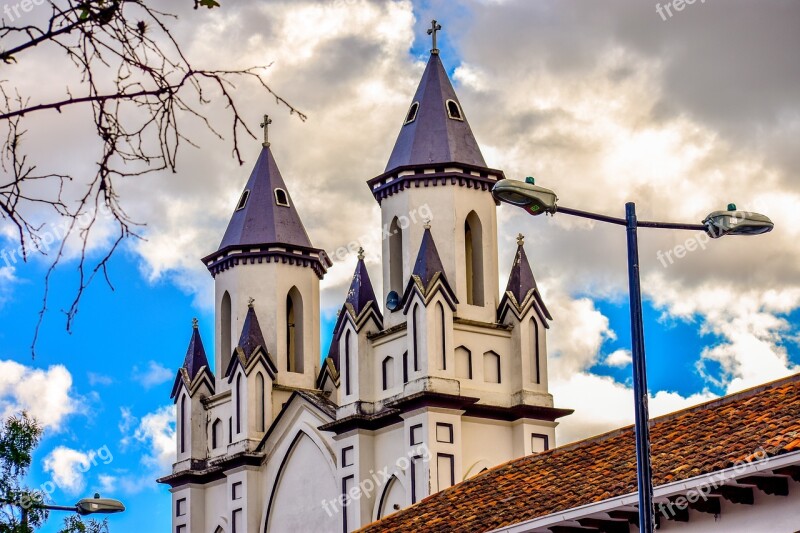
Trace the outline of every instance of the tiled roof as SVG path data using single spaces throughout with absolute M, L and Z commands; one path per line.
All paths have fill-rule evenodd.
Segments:
M 431 496 L 412 506 L 366 527 L 363 531 L 468 532 L 486 531 L 636 492 L 634 438 L 633 427 L 626 428 L 563 447 L 511 461 Z M 654 419 L 651 431 L 653 479 L 656 486 L 715 472 L 764 452 L 772 457 L 800 450 L 800 373 L 788 378 L 675 413 Z

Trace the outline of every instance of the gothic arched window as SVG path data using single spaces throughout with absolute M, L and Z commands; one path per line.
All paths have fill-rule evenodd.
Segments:
M 464 231 L 465 259 L 465 272 L 467 295 L 467 303 L 471 305 L 484 306 L 484 289 L 483 282 L 484 278 L 483 265 L 483 257 L 482 224 L 477 214 L 473 210 L 465 220 Z
M 389 290 L 402 294 L 403 290 L 403 231 L 399 224 L 397 216 L 390 222 L 389 233 L 389 251 L 390 273 L 390 286 Z
M 259 371 L 256 376 L 256 412 L 257 430 L 261 432 L 265 431 L 265 384 L 263 374 Z
M 287 295 L 286 304 L 286 316 L 287 368 L 289 372 L 301 373 L 304 371 L 303 356 L 303 303 L 301 294 L 297 288 L 293 287 Z

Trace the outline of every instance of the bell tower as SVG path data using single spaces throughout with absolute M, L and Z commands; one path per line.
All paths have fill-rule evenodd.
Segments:
M 455 313 L 463 318 L 493 323 L 499 302 L 496 204 L 490 192 L 494 183 L 504 177 L 502 172 L 487 167 L 463 109 L 440 58 L 435 38 L 441 26 L 434 21 L 428 32 L 433 38 L 433 45 L 427 65 L 404 120 L 384 173 L 368 181 L 371 191 L 381 207 L 382 223 L 389 233 L 383 241 L 383 294 L 385 326 L 389 328 L 406 320 L 398 311 L 399 300 L 389 293 L 401 296 L 414 268 L 413 262 L 422 242 L 426 224 L 430 225 L 433 238 L 437 244 L 444 271 L 457 297 Z
M 313 388 L 319 368 L 319 316 L 319 283 L 331 263 L 324 250 L 313 247 L 273 155 L 268 137 L 269 117 L 265 116 L 263 121 L 264 137 L 261 152 L 238 201 L 217 251 L 202 259 L 214 278 L 216 318 L 215 373 L 222 388 L 231 388 L 226 377 L 248 314 L 257 316 L 263 336 L 264 348 L 277 369 L 276 383 L 283 386 Z

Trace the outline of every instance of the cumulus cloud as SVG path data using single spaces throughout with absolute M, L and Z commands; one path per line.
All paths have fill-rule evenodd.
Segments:
M 134 433 L 135 440 L 145 446 L 146 452 L 142 459 L 142 463 L 155 469 L 162 473 L 170 469 L 175 460 L 176 450 L 175 409 L 173 405 L 168 405 L 148 414 L 144 415 Z
M 618 349 L 611 353 L 606 356 L 604 360 L 604 364 L 614 367 L 621 368 L 631 364 L 632 360 L 632 355 L 630 350 L 624 349 Z
M 0 365 L 0 412 L 4 418 L 25 410 L 38 421 L 46 429 L 53 431 L 60 431 L 67 416 L 78 411 L 81 406 L 80 400 L 73 394 L 71 373 L 62 365 L 52 365 L 45 370 L 26 366 L 11 360 L 1 360 Z
M 154 361 L 148 361 L 146 369 L 140 369 L 136 366 L 133 367 L 133 379 L 141 384 L 146 389 L 148 389 L 166 382 L 174 377 L 174 372 L 160 364 Z
M 63 446 L 59 446 L 49 453 L 43 460 L 43 470 L 50 474 L 55 485 L 68 494 L 75 495 L 81 493 L 86 485 L 85 473 L 90 469 L 95 452 L 84 452 Z

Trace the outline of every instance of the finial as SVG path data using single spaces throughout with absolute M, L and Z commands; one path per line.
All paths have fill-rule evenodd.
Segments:
M 199 325 L 199 322 L 197 318 L 193 318 L 192 321 L 192 325 L 193 329 L 198 329 Z
M 523 234 L 519 233 L 516 239 L 517 241 L 518 246 L 523 246 L 524 242 L 524 238 L 525 238 Z
M 360 260 L 364 260 L 365 254 L 364 256 L 364 251 L 363 247 L 360 247 L 358 251 L 358 259 Z
M 422 220 L 424 220 L 424 229 L 429 230 L 431 229 L 430 219 L 427 218 Z
M 249 308 L 253 308 L 253 306 L 255 299 L 251 297 L 248 300 L 248 306 Z
M 270 145 L 268 138 L 268 130 L 269 126 L 273 122 L 266 113 L 263 118 L 263 122 L 259 125 L 264 131 L 264 140 L 262 144 L 265 147 L 269 147 Z
M 437 32 L 441 30 L 442 27 L 435 19 L 431 21 L 431 28 L 428 29 L 427 32 L 428 35 L 432 35 L 432 44 L 433 46 L 431 50 L 431 54 L 438 54 L 439 50 L 437 47 Z

